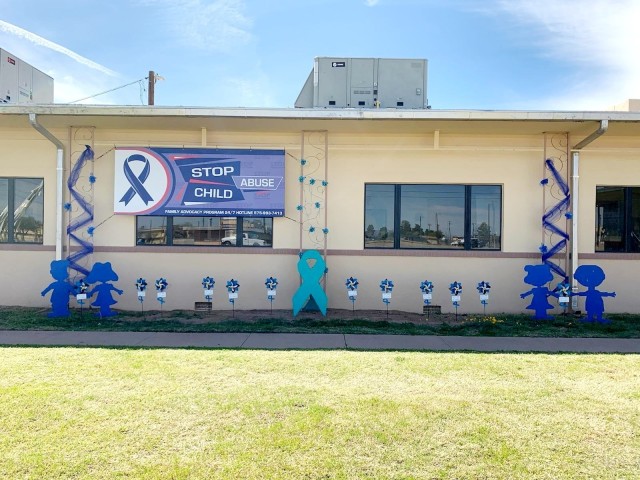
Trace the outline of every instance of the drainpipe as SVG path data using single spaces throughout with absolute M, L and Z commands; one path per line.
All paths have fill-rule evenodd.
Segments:
M 29 121 L 33 128 L 55 145 L 57 149 L 56 176 L 56 260 L 62 260 L 63 218 L 63 170 L 64 144 L 37 122 L 36 114 L 29 113 Z
M 577 310 L 578 304 L 578 284 L 574 277 L 575 272 L 579 266 L 578 239 L 579 203 L 579 166 L 580 150 L 607 132 L 609 124 L 607 119 L 600 121 L 600 127 L 595 131 L 572 148 L 572 184 L 571 188 L 572 204 L 572 224 L 571 247 L 571 268 L 572 302 L 572 308 Z

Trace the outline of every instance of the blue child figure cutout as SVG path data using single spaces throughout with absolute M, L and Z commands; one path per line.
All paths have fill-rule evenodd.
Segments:
M 546 300 L 550 296 L 556 296 L 556 294 L 545 285 L 553 279 L 553 275 L 549 266 L 545 264 L 540 265 L 528 265 L 523 268 L 527 273 L 524 282 L 535 287 L 530 290 L 521 294 L 520 297 L 523 298 L 532 295 L 531 303 L 525 308 L 535 310 L 534 319 L 541 320 L 551 319 L 552 317 L 547 314 L 547 310 L 555 308 Z
M 607 320 L 603 319 L 604 307 L 603 297 L 616 297 L 616 292 L 601 292 L 595 288 L 603 282 L 605 278 L 604 270 L 596 265 L 580 265 L 575 272 L 574 277 L 582 286 L 587 287 L 587 291 L 577 293 L 577 295 L 586 297 L 585 302 L 585 308 L 587 315 L 586 321 L 591 322 L 596 321 L 600 323 L 607 323 Z
M 68 281 L 68 271 L 69 261 L 65 260 L 53 260 L 50 265 L 50 271 L 51 275 L 56 281 L 47 286 L 41 293 L 43 297 L 47 292 L 52 291 L 50 299 L 52 310 L 47 317 L 68 317 L 70 313 L 69 308 L 69 297 L 73 291 L 73 287 Z
M 117 281 L 119 277 L 113 270 L 110 262 L 101 263 L 97 261 L 93 266 L 92 270 L 86 278 L 86 282 L 92 284 L 100 281 L 88 294 L 90 296 L 97 292 L 97 297 L 91 305 L 99 307 L 99 311 L 98 316 L 105 317 L 116 315 L 117 313 L 112 311 L 110 307 L 118 302 L 112 298 L 111 290 L 120 295 L 123 293 L 123 290 L 118 289 L 111 284 L 110 281 Z

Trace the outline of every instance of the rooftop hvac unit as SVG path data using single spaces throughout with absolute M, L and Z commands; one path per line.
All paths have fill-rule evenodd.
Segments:
M 386 108 L 423 109 L 428 107 L 426 94 L 427 82 L 427 59 L 394 59 L 315 57 L 314 67 L 295 103 L 296 108 Z
M 36 103 L 49 104 L 53 103 L 54 83 L 53 78 L 49 76 L 13 55 L 3 49 L 0 49 L 0 103 Z

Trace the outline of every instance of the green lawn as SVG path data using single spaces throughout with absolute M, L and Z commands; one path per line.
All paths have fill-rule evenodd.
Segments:
M 288 352 L 237 350 L 33 348 L 2 348 L 0 367 L 0 475 L 4 478 L 146 478 L 150 479 L 359 478 L 549 479 L 640 478 L 640 355 L 574 355 L 360 352 Z
M 386 321 L 384 311 L 367 313 L 342 311 L 340 316 L 334 317 L 309 316 L 303 313 L 296 318 L 284 318 L 266 312 L 257 318 L 254 312 L 237 311 L 234 319 L 230 311 L 217 312 L 210 316 L 183 310 L 160 312 L 120 312 L 117 316 L 104 319 L 96 318 L 94 314 L 86 311 L 82 316 L 78 310 L 74 310 L 69 318 L 48 318 L 45 313 L 49 310 L 19 307 L 0 307 L 0 330 L 52 330 L 131 331 L 202 332 L 250 332 L 383 334 L 515 336 L 640 338 L 640 314 L 614 314 L 607 316 L 611 320 L 609 324 L 586 323 L 573 316 L 557 316 L 554 320 L 537 321 L 526 315 L 501 314 L 489 315 L 476 314 L 460 315 L 456 321 L 452 315 L 433 316 L 428 323 L 423 315 L 397 312 L 390 316 L 393 321 Z

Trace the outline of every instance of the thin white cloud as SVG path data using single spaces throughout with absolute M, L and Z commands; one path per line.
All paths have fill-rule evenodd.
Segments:
M 33 33 L 0 19 L 0 31 L 22 38 L 39 46 L 41 46 L 65 55 L 83 65 L 101 72 L 110 76 L 118 76 L 117 73 L 62 46 Z
M 268 92 L 273 91 L 270 87 L 268 77 L 262 73 L 257 73 L 251 79 L 245 78 L 229 78 L 225 80 L 223 90 L 228 93 L 228 98 L 234 98 L 238 105 L 228 105 L 231 106 L 245 106 L 249 105 L 253 107 L 266 108 L 272 108 L 277 106 L 275 99 Z
M 253 38 L 250 30 L 254 22 L 244 13 L 245 5 L 243 0 L 140 0 L 140 4 L 155 7 L 155 15 L 159 16 L 167 29 L 185 46 L 204 50 L 221 51 L 231 51 L 235 46 L 247 44 Z
M 379 2 L 379 0 L 365 0 L 365 5 L 368 7 L 372 7 L 378 4 Z
M 640 3 L 636 0 L 583 0 L 579 2 L 572 0 L 497 0 L 498 10 L 510 16 L 520 24 L 529 27 L 530 41 L 540 47 L 540 54 L 575 68 L 575 73 L 567 80 L 567 87 L 546 99 L 540 108 L 594 109 L 601 110 L 630 98 L 640 98 L 640 64 L 637 60 L 637 50 L 640 43 L 640 30 L 637 23 L 640 16 Z

